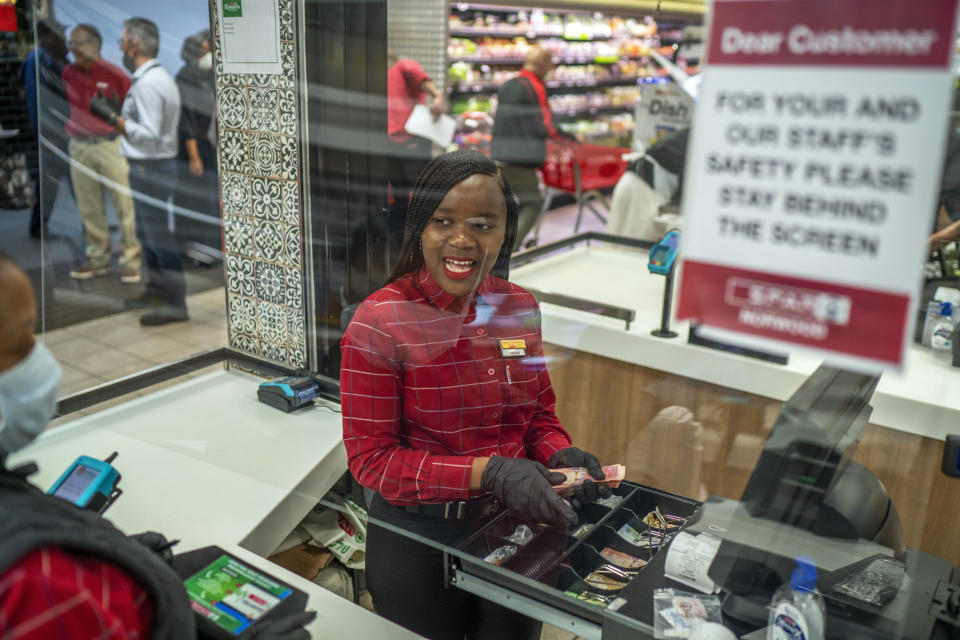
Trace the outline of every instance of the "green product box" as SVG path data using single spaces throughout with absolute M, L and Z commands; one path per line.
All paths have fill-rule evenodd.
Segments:
M 183 582 L 194 611 L 234 635 L 238 635 L 290 595 L 290 590 L 224 554 L 204 569 Z
M 224 18 L 238 18 L 242 17 L 242 11 L 241 0 L 223 0 L 223 14 Z

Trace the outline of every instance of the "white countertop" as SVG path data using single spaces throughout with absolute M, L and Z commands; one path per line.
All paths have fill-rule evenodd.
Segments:
M 214 544 L 309 594 L 309 608 L 319 612 L 309 631 L 316 637 L 389 638 L 419 638 L 411 633 L 265 559 L 347 469 L 339 413 L 321 406 L 287 415 L 256 400 L 256 388 L 261 379 L 239 371 L 217 371 L 141 397 L 50 430 L 27 448 L 10 457 L 10 466 L 34 460 L 41 470 L 29 479 L 45 491 L 80 454 L 102 459 L 115 450 L 119 455 L 113 463 L 122 476 L 119 486 L 125 492 L 105 515 L 127 534 L 153 530 L 182 541 L 173 549 L 176 554 Z
M 786 400 L 821 363 L 821 359 L 804 352 L 791 352 L 785 366 L 687 343 L 688 322 L 674 322 L 670 327 L 680 334 L 676 339 L 653 338 L 649 331 L 659 326 L 665 278 L 647 272 L 647 251 L 609 244 L 594 243 L 590 246 L 581 245 L 511 269 L 511 281 L 522 286 L 614 305 L 635 310 L 636 319 L 627 331 L 622 321 L 547 303 L 541 305 L 543 336 L 545 342 L 583 351 L 778 400 Z M 874 408 L 870 423 L 941 440 L 948 434 L 957 432 L 960 419 L 960 370 L 951 366 L 949 359 L 912 343 L 908 350 L 904 372 L 887 371 L 883 374 L 871 403 Z

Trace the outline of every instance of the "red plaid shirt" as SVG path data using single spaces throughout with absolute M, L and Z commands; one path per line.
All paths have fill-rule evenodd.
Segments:
M 520 287 L 490 275 L 481 284 L 474 299 L 456 298 L 440 289 L 425 267 L 378 290 L 360 305 L 341 342 L 342 361 L 340 378 L 344 441 L 352 474 L 361 484 L 377 491 L 391 503 L 400 505 L 445 502 L 483 495 L 484 491 L 468 489 L 473 458 L 490 456 L 529 457 L 546 464 L 551 454 L 570 445 L 570 438 L 555 415 L 555 398 L 542 353 L 539 310 L 533 297 Z M 505 359 L 500 353 L 500 340 L 524 340 L 526 356 Z
M 0 639 L 5 640 L 88 640 L 92 638 L 109 638 L 113 640 L 130 640 L 152 637 L 153 603 L 146 593 L 131 576 L 117 567 L 96 558 L 72 553 L 56 547 L 45 547 L 27 554 L 0 576 Z

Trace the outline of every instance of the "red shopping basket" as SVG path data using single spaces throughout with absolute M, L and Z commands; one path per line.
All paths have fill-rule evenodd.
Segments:
M 630 152 L 628 148 L 613 147 L 590 144 L 581 144 L 565 141 L 547 140 L 546 160 L 543 167 L 543 177 L 545 186 L 573 193 L 580 193 L 615 186 L 626 170 L 628 163 L 622 159 L 623 155 Z M 580 184 L 578 189 L 575 168 L 579 168 Z
M 533 231 L 533 238 L 526 243 L 527 248 L 539 243 L 539 235 L 544 216 L 549 209 L 555 195 L 559 192 L 571 194 L 577 199 L 578 210 L 573 233 L 579 232 L 584 208 L 589 209 L 601 222 L 606 223 L 606 218 L 594 205 L 599 202 L 606 210 L 610 207 L 600 189 L 614 187 L 626 171 L 628 163 L 622 159 L 623 155 L 630 152 L 628 148 L 613 147 L 549 139 L 547 143 L 546 158 L 542 170 L 546 194 L 541 211 Z

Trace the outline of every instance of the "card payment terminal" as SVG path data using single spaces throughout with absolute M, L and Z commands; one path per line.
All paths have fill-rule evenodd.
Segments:
M 285 412 L 290 412 L 294 410 L 311 404 L 319 393 L 319 386 L 310 376 L 284 376 L 260 384 L 257 391 L 258 399 L 262 402 Z
M 673 268 L 679 250 L 680 236 L 679 232 L 675 230 L 671 230 L 664 236 L 662 240 L 650 249 L 648 264 L 648 268 L 649 272 L 661 275 L 669 275 Z
M 670 230 L 659 243 L 655 244 L 650 250 L 648 261 L 648 271 L 653 274 L 665 276 L 664 294 L 661 312 L 661 323 L 659 327 L 651 331 L 652 335 L 663 338 L 675 338 L 678 334 L 670 329 L 670 320 L 672 303 L 674 271 L 677 263 L 680 241 L 680 232 L 676 230 Z
M 111 463 L 118 455 L 114 452 L 103 461 L 87 456 L 79 456 L 56 481 L 49 490 L 47 494 L 69 501 L 81 508 L 103 513 L 123 492 L 117 486 L 121 477 Z

